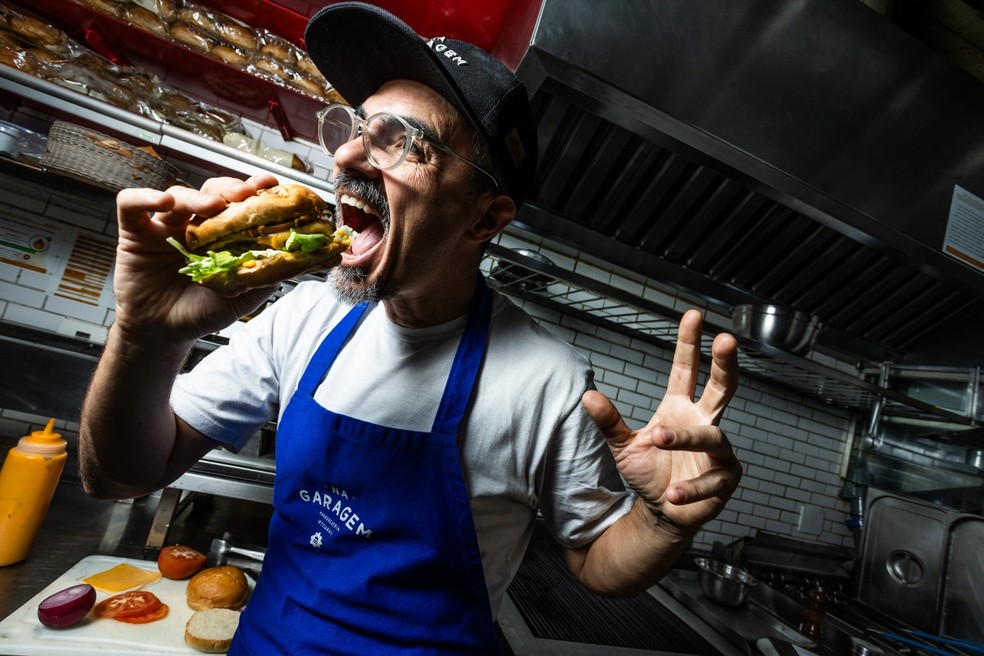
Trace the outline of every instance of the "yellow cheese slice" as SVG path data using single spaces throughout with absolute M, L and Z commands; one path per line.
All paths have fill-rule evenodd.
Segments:
M 98 590 L 109 593 L 117 593 L 154 582 L 161 578 L 161 573 L 146 570 L 124 563 L 83 579 L 84 582 L 89 584 Z

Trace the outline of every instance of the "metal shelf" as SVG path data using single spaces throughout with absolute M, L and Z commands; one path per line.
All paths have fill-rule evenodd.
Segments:
M 528 300 L 586 322 L 645 341 L 672 348 L 675 344 L 678 324 L 683 313 L 627 292 L 623 290 L 496 244 L 490 244 L 483 267 L 489 276 L 490 285 L 506 294 Z M 757 341 L 738 337 L 741 374 L 758 378 L 785 389 L 791 389 L 835 407 L 856 411 L 870 410 L 880 398 L 888 409 L 914 416 L 941 419 L 961 425 L 977 425 L 974 419 L 914 398 L 863 379 L 861 370 L 843 371 L 810 359 L 796 356 Z M 709 359 L 712 339 L 720 332 L 730 332 L 730 327 L 718 326 L 705 319 L 705 333 L 702 339 L 702 353 Z
M 6 66 L 0 66 L 0 90 L 9 92 L 65 116 L 65 120 L 87 122 L 104 129 L 131 137 L 138 141 L 138 145 L 145 143 L 248 176 L 260 173 L 272 173 L 283 183 L 295 182 L 315 189 L 330 202 L 334 202 L 333 186 L 325 180 L 296 169 L 286 167 L 176 127 L 121 109 L 110 104 Z

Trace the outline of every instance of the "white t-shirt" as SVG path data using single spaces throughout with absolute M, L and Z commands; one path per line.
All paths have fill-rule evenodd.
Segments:
M 579 402 L 583 392 L 593 385 L 590 363 L 569 345 L 537 326 L 531 317 L 495 291 L 489 342 L 470 405 L 459 431 L 459 447 L 492 605 L 495 612 L 522 559 L 539 509 L 560 545 L 574 549 L 590 542 L 631 507 L 630 494 L 625 491 L 608 447 Z M 351 307 L 337 302 L 324 282 L 305 281 L 234 333 L 228 345 L 213 352 L 177 381 L 170 401 L 177 415 L 204 434 L 238 449 L 263 423 L 280 418 L 317 346 Z M 316 392 L 315 399 L 328 410 L 377 424 L 412 430 L 431 429 L 466 317 L 426 329 L 408 329 L 390 322 L 381 304 L 370 308 Z

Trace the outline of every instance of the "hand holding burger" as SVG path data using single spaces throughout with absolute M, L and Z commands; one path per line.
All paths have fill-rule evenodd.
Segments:
M 187 263 L 180 271 L 196 282 L 212 289 L 224 296 L 236 296 L 251 289 L 270 286 L 300 274 L 332 268 L 341 261 L 341 254 L 349 248 L 355 233 L 347 227 L 335 229 L 332 212 L 326 202 L 312 190 L 300 185 L 278 185 L 263 189 L 242 201 L 230 202 L 224 210 L 214 216 L 189 223 L 185 232 L 186 248 L 173 238 L 167 240 L 185 255 Z

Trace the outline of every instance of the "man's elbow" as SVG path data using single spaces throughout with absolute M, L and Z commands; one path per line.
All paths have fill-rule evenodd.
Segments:
M 165 486 L 148 486 L 146 480 L 130 482 L 117 480 L 100 471 L 94 466 L 83 461 L 80 465 L 80 478 L 83 489 L 87 495 L 93 498 L 103 500 L 122 500 L 133 499 L 148 495 Z

